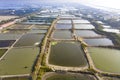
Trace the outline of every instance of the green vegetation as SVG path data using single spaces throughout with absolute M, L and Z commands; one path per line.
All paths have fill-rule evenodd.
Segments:
M 38 75 L 37 80 L 41 80 L 42 76 L 47 72 L 53 71 L 51 70 L 52 69 L 46 66 L 42 66 L 39 71 Z
M 50 43 L 52 44 L 50 45 L 55 45 L 59 42 L 54 41 Z
M 7 50 L 8 49 L 0 49 L 0 59 L 3 55 Z

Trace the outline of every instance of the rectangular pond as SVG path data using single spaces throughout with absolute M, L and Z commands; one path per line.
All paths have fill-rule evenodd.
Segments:
M 14 46 L 15 47 L 29 46 L 35 46 L 35 43 L 40 43 L 42 39 L 43 39 L 45 35 L 43 34 L 37 34 L 39 33 L 34 34 L 30 33 L 32 34 L 26 34 L 22 36 Z
M 34 29 L 31 30 L 27 33 L 44 33 L 42 34 L 47 33 L 47 30 L 42 30 L 38 29 L 40 30 Z
M 27 30 L 17 30 L 11 29 L 9 30 L 8 30 L 4 33 L 6 33 L 10 34 L 8 33 L 13 34 L 21 34 L 25 33 L 29 31 L 29 29 Z
M 47 25 L 35 25 L 31 28 L 34 29 L 38 29 L 36 30 L 41 29 L 48 29 L 50 27 Z
M 2 57 L 7 50 L 8 49 L 0 49 L 0 59 Z
M 49 58 L 49 63 L 55 65 L 63 66 L 74 67 L 82 67 L 87 65 L 87 62 L 85 57 L 84 54 L 83 49 L 82 51 L 80 43 L 76 42 L 52 42 L 51 45 L 52 43 L 51 48 L 51 50 Z
M 8 29 L 26 29 L 30 28 L 31 25 L 23 24 L 15 24 L 9 27 L 11 28 Z
M 72 24 L 56 24 L 56 29 L 71 29 L 72 28 Z
M 0 36 L 0 40 L 15 40 L 22 36 L 22 34 L 18 34 L 8 33 L 1 33 Z
M 75 30 L 75 34 L 80 37 L 99 37 L 102 36 L 98 34 L 91 30 Z
M 78 73 L 80 74 L 75 73 L 77 74 L 73 73 L 66 73 L 62 74 L 58 73 L 53 73 L 46 75 L 46 76 L 44 80 L 97 80 L 95 77 L 95 76 L 88 74 L 84 74 Z
M 91 24 L 74 24 L 74 28 L 77 29 L 95 29 L 95 27 Z
M 116 73 L 120 73 L 120 61 L 119 63 L 120 59 L 120 50 L 105 48 L 101 48 L 93 47 L 89 47 L 88 50 L 92 59 L 94 64 L 96 68 L 102 71 L 107 72 Z
M 12 46 L 12 44 L 17 40 L 0 40 L 0 47 L 8 47 Z
M 14 48 L 10 50 L 7 54 L 0 62 L 0 76 L 11 75 L 17 75 L 26 74 L 30 74 L 32 69 L 32 67 L 38 54 L 39 54 L 39 49 L 34 47 L 30 48 Z
M 97 39 L 84 39 L 84 40 L 88 45 L 93 46 L 114 46 L 114 45 L 110 39 L 106 38 L 99 38 Z
M 73 20 L 73 23 L 82 24 L 89 24 L 91 23 L 87 20 L 79 19 L 81 20 Z
M 27 77 L 10 77 L 12 78 L 9 77 L 7 78 L 2 78 L 2 80 L 31 80 Z
M 58 39 L 72 39 L 72 36 L 70 35 L 72 35 L 70 31 L 68 30 L 55 30 L 53 34 L 53 38 Z
M 71 20 L 58 20 L 57 23 L 62 23 L 67 24 L 71 24 Z

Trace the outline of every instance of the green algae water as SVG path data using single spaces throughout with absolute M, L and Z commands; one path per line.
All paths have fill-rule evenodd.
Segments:
M 88 50 L 93 61 L 96 68 L 102 71 L 107 72 L 116 73 L 120 73 L 120 61 L 119 63 L 120 59 L 120 50 L 113 49 L 103 48 L 91 47 L 89 48 L 88 49 Z

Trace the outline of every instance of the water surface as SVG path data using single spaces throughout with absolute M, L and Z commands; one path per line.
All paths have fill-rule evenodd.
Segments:
M 72 28 L 72 24 L 56 24 L 56 29 L 71 29 Z
M 95 29 L 95 27 L 93 25 L 89 24 L 74 24 L 75 29 Z
M 37 34 L 39 33 L 34 34 L 30 33 L 31 34 L 26 34 L 22 36 L 19 40 L 14 46 L 15 47 L 29 46 L 34 46 L 36 45 L 34 44 L 39 42 L 40 43 L 44 37 L 44 34 Z
M 72 36 L 70 35 L 72 35 L 70 31 L 68 30 L 55 30 L 53 36 L 53 38 L 58 39 L 72 39 Z
M 90 54 L 90 56 L 91 56 L 94 63 L 96 67 L 97 68 L 102 71 L 107 72 L 116 73 L 120 73 L 120 61 L 119 63 L 120 59 L 120 50 L 112 49 L 105 48 L 101 48 L 91 47 L 92 48 L 88 48 L 88 50 Z
M 100 35 L 91 30 L 75 30 L 75 34 L 80 37 L 100 37 Z
M 52 64 L 62 66 L 68 66 L 77 67 L 86 66 L 87 64 L 87 62 L 85 58 L 83 50 L 81 49 L 81 45 L 77 42 L 70 42 L 72 43 L 68 42 L 59 42 L 55 44 L 52 44 L 51 49 L 49 60 L 49 63 Z
M 88 45 L 93 46 L 113 46 L 114 45 L 110 39 L 106 38 L 99 38 L 97 39 L 84 39 L 84 40 Z
M 93 76 L 88 74 L 66 74 L 68 73 L 64 74 L 56 74 L 58 73 L 51 75 L 53 74 L 47 75 L 50 77 L 46 77 L 48 78 L 44 80 L 95 80 L 97 79 Z
M 18 75 L 23 74 L 30 74 L 31 72 L 32 67 L 36 58 L 39 53 L 39 49 L 37 48 L 33 48 L 35 47 L 31 48 L 14 48 L 10 50 L 7 54 L 0 62 L 0 75 L 13 75 L 20 74 Z

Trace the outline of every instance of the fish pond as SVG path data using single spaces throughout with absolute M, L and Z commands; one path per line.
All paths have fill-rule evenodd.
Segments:
M 75 34 L 80 37 L 99 37 L 102 36 L 98 34 L 91 30 L 75 30 Z
M 73 23 L 85 24 L 89 24 L 91 23 L 87 20 L 86 20 L 80 19 L 82 20 L 73 20 Z
M 53 38 L 58 39 L 72 39 L 72 36 L 70 35 L 72 35 L 70 31 L 68 30 L 55 30 L 53 34 Z
M 84 40 L 88 45 L 93 46 L 114 46 L 114 45 L 110 39 L 106 38 L 99 38 L 97 39 L 84 39 Z
M 27 77 L 10 77 L 12 78 L 9 77 L 7 78 L 2 78 L 2 80 L 31 80 Z
M 70 73 L 72 74 L 68 73 L 62 73 L 64 74 L 56 73 L 52 73 L 48 75 L 47 75 L 45 79 L 43 80 L 97 80 L 93 75 L 85 74 L 80 74 L 82 73 L 79 74 L 75 73 L 77 74 Z
M 45 29 L 41 30 L 33 29 L 28 32 L 29 33 L 44 33 L 42 34 L 47 33 L 47 30 L 43 30 Z
M 30 33 L 32 34 L 26 34 L 22 36 L 19 40 L 14 46 L 15 47 L 29 46 L 34 46 L 36 42 L 37 44 L 39 42 L 40 43 L 44 37 L 44 34 L 37 34 L 39 33 L 34 34 Z
M 34 29 L 38 29 L 36 30 L 41 29 L 48 29 L 50 27 L 47 25 L 35 25 L 31 28 Z
M 71 24 L 71 20 L 58 20 L 57 23 L 60 23 Z
M 7 50 L 8 49 L 0 49 L 0 59 L 2 57 Z
M 6 75 L 10 75 L 25 74 L 30 74 L 32 69 L 32 67 L 38 54 L 39 54 L 39 49 L 34 47 L 28 48 L 29 47 L 25 48 L 12 48 L 7 54 L 0 62 L 0 75 L 2 76 Z
M 96 68 L 102 71 L 107 72 L 116 73 L 120 73 L 120 61 L 119 63 L 120 59 L 120 50 L 105 48 L 101 48 L 93 47 L 89 47 L 88 50 L 92 59 L 94 64 Z
M 15 40 L 22 36 L 21 34 L 12 34 L 8 33 L 10 34 L 6 33 L 1 33 L 0 36 L 0 40 Z
M 16 41 L 14 40 L 0 40 L 0 47 L 8 47 L 12 46 L 12 44 Z
M 87 61 L 84 55 L 84 53 L 79 42 L 52 42 L 50 54 L 49 59 L 49 63 L 55 65 L 73 67 L 82 67 L 87 65 Z
M 72 28 L 72 24 L 56 24 L 56 29 L 71 29 Z
M 9 27 L 11 28 L 8 29 L 26 29 L 30 28 L 31 25 L 19 24 L 15 24 Z
M 89 24 L 74 24 L 75 29 L 95 29 L 95 27 L 93 25 Z

